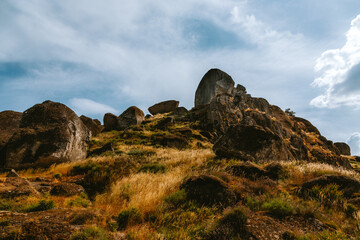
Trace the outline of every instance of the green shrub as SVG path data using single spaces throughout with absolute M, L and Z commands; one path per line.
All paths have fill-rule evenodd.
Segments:
M 72 215 L 69 221 L 70 224 L 75 225 L 83 225 L 89 220 L 93 219 L 95 215 L 91 213 L 87 212 L 81 212 Z
M 143 165 L 142 165 L 138 172 L 142 172 L 157 173 L 165 173 L 167 169 L 165 165 L 157 163 L 148 163 Z
M 91 205 L 91 201 L 88 200 L 86 194 L 85 195 L 81 195 L 76 197 L 75 199 L 71 199 L 68 204 L 71 207 L 82 207 L 86 208 Z
M 101 228 L 91 226 L 84 229 L 71 235 L 70 239 L 73 240 L 107 240 L 111 239 L 109 235 Z
M 55 204 L 53 200 L 39 200 L 38 203 L 34 204 L 32 204 L 24 209 L 26 210 L 24 211 L 28 212 L 32 212 L 43 211 L 55 208 Z
M 124 229 L 128 226 L 134 225 L 140 223 L 142 220 L 142 215 L 137 208 L 131 208 L 129 209 L 121 211 L 117 217 L 117 222 L 119 230 L 123 230 Z
M 231 239 L 239 237 L 243 237 L 246 233 L 245 224 L 246 226 L 247 217 L 244 213 L 242 209 L 239 207 L 237 207 L 233 209 L 224 214 L 224 216 L 216 222 L 213 228 L 210 232 L 206 238 L 207 239 Z
M 308 234 L 302 237 L 297 238 L 297 240 L 349 240 L 351 239 L 344 234 L 345 233 L 337 232 L 323 231 L 323 232 L 315 234 Z
M 270 199 L 270 200 L 263 203 L 261 207 L 261 209 L 266 211 L 271 215 L 278 218 L 287 217 L 285 216 L 293 215 L 295 212 L 294 206 L 292 204 L 289 200 L 283 197 L 278 197 L 276 198 Z
M 59 179 L 63 176 L 62 175 L 61 173 L 56 173 L 55 175 L 54 173 L 54 178 Z
M 170 196 L 165 197 L 164 202 L 169 206 L 177 208 L 184 204 L 187 200 L 186 195 L 186 193 L 184 189 L 181 190 L 176 192 L 169 195 Z

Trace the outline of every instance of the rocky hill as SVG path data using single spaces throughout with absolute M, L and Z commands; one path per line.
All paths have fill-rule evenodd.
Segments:
M 64 104 L 48 101 L 34 106 L 22 113 L 7 111 L 0 113 L 0 161 L 2 172 L 0 176 L 0 239 L 355 239 L 360 236 L 360 180 L 357 170 L 359 157 L 350 156 L 350 147 L 345 143 L 334 143 L 321 135 L 318 129 L 305 119 L 297 117 L 290 111 L 284 111 L 262 98 L 255 98 L 248 94 L 244 86 L 236 85 L 230 75 L 218 69 L 210 69 L 201 80 L 195 94 L 195 106 L 190 110 L 180 106 L 178 101 L 170 100 L 155 104 L 148 109 L 152 115 L 145 115 L 139 108 L 132 106 L 118 116 L 111 113 L 104 114 L 103 127 L 99 121 L 83 116 L 79 117 Z

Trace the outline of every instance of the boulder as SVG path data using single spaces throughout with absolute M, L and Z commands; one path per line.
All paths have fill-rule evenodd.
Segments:
M 91 132 L 91 136 L 93 137 L 100 133 L 103 129 L 103 128 L 100 123 L 100 125 L 94 120 L 86 116 L 82 115 L 81 114 L 80 118 L 84 124 L 90 131 Z
M 326 175 L 319 177 L 306 182 L 302 184 L 301 192 L 305 192 L 312 189 L 315 185 L 316 186 L 324 187 L 330 184 L 335 184 L 339 186 L 338 190 L 342 191 L 345 197 L 349 198 L 360 193 L 360 182 L 352 177 L 340 175 Z
M 84 192 L 85 191 L 83 187 L 77 184 L 73 183 L 59 183 L 55 185 L 54 185 L 50 192 L 51 195 L 68 197 L 71 196 L 77 195 Z
M 236 202 L 236 197 L 232 189 L 222 180 L 214 176 L 206 175 L 202 175 L 198 176 L 193 176 L 184 181 L 181 185 L 179 189 L 184 189 L 187 195 L 187 198 L 196 202 L 199 204 L 208 206 L 217 205 L 223 207 L 234 205 Z
M 271 160 L 288 160 L 290 157 L 288 153 L 281 137 L 276 134 L 269 129 L 260 126 L 238 125 L 232 127 L 214 144 L 213 149 L 215 153 L 218 157 L 229 158 L 234 158 L 244 160 L 256 161 Z
M 117 116 L 111 113 L 106 113 L 104 116 L 103 120 L 104 124 L 104 131 L 109 131 L 116 130 L 117 128 Z
M 50 101 L 46 101 L 41 104 L 37 104 L 24 112 L 20 123 L 20 127 L 14 134 L 6 145 L 5 164 L 5 168 L 12 168 L 16 169 L 32 167 L 47 167 L 55 163 L 80 160 L 85 158 L 90 137 L 90 132 L 77 115 L 68 107 L 60 103 Z
M 161 114 L 165 113 L 172 112 L 178 107 L 179 103 L 179 101 L 171 100 L 167 100 L 169 101 L 164 101 L 156 104 L 148 108 L 148 111 L 153 115 L 157 114 Z
M 195 107 L 200 107 L 198 106 L 209 104 L 213 98 L 220 94 L 226 93 L 231 94 L 234 88 L 234 82 L 232 78 L 226 73 L 218 69 L 211 69 L 205 74 L 200 82 L 195 95 Z
M 187 114 L 188 112 L 188 110 L 184 107 L 178 107 L 173 111 L 173 115 L 178 116 L 183 116 Z
M 22 113 L 18 112 L 10 111 L 2 111 L 4 112 L 0 112 L 0 149 L 5 146 L 5 145 L 12 136 L 18 129 L 21 121 Z
M 334 143 L 335 147 L 339 150 L 342 155 L 350 156 L 351 154 L 350 146 L 347 144 L 343 142 L 338 142 Z
M 130 107 L 126 110 L 118 117 L 117 122 L 117 129 L 119 130 L 123 130 L 133 125 L 140 125 L 145 118 L 144 115 L 143 111 L 138 108 L 134 106 L 133 106 L 131 107 Z
M 38 191 L 33 187 L 29 181 L 25 179 L 18 176 L 15 171 L 11 171 L 6 178 L 5 183 L 4 181 L 4 186 L 1 187 L 0 192 L 0 197 L 9 198 L 13 198 L 21 196 L 38 196 L 40 195 Z

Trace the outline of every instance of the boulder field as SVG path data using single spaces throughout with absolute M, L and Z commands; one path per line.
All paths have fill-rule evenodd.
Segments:
M 306 120 L 285 112 L 265 99 L 252 97 L 241 84 L 236 85 L 231 76 L 218 69 L 211 69 L 202 77 L 195 94 L 195 107 L 188 111 L 185 107 L 179 107 L 179 102 L 175 100 L 168 100 L 155 104 L 148 109 L 151 114 L 167 114 L 154 127 L 161 130 L 168 124 L 174 124 L 179 119 L 185 118 L 190 121 L 196 123 L 203 136 L 210 140 L 213 144 L 213 151 L 219 158 L 233 158 L 245 161 L 278 161 L 297 160 L 323 162 L 346 168 L 352 168 L 346 156 L 350 154 L 350 147 L 344 143 L 334 143 L 322 136 L 318 129 Z M 0 113 L 0 162 L 2 167 L 15 169 L 42 166 L 48 166 L 55 163 L 80 160 L 89 155 L 88 144 L 91 138 L 103 131 L 121 131 L 146 122 L 150 115 L 145 116 L 144 112 L 135 106 L 130 107 L 118 116 L 111 113 L 106 113 L 103 118 L 104 126 L 98 121 L 84 116 L 79 117 L 69 108 L 63 104 L 50 101 L 46 101 L 30 108 L 23 113 L 5 111 Z M 168 147 L 187 148 L 186 139 L 179 141 L 180 137 L 175 134 L 171 138 L 164 136 L 159 136 L 153 141 Z

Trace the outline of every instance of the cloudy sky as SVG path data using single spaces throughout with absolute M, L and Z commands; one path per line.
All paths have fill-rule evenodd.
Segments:
M 322 134 L 333 141 L 344 141 L 351 144 L 353 154 L 360 154 L 360 0 L 276 0 L 185 0 L 179 1 L 157 0 L 92 0 L 66 0 L 56 1 L 34 0 L 1 0 L 0 5 L 0 111 L 9 110 L 23 111 L 35 104 L 48 99 L 66 104 L 78 113 L 101 119 L 105 112 L 120 113 L 130 106 L 135 105 L 145 111 L 151 105 L 163 100 L 173 99 L 180 100 L 180 105 L 192 108 L 196 88 L 202 76 L 211 68 L 219 68 L 230 74 L 237 83 L 244 85 L 253 96 L 266 98 L 270 103 L 285 108 L 290 107 L 298 116 L 306 118 L 319 128 Z

